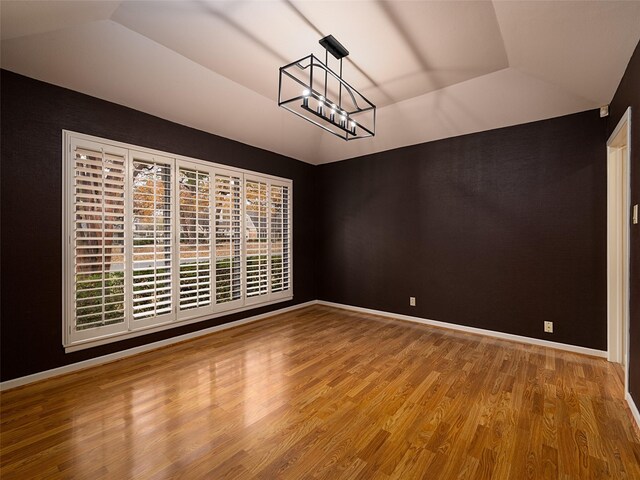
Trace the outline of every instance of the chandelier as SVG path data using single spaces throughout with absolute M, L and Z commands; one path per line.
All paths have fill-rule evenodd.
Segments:
M 312 54 L 279 68 L 278 105 L 329 132 L 347 141 L 375 136 L 376 106 L 342 78 L 343 60 L 350 53 L 331 34 L 318 41 L 325 50 L 325 59 L 324 63 Z M 328 65 L 329 53 L 339 61 L 339 73 L 334 72 Z

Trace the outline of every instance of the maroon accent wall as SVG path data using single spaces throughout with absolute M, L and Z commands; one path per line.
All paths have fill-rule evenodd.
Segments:
M 606 119 L 600 119 L 596 110 L 563 117 L 412 146 L 320 166 L 318 176 L 320 234 L 319 299 L 603 350 L 607 350 L 606 295 Z M 555 334 L 543 333 L 543 320 L 554 321 Z M 417 296 L 417 307 L 409 307 L 409 296 Z
M 608 125 L 608 135 L 612 133 L 627 108 L 631 106 L 632 110 L 631 129 L 631 205 L 640 204 L 640 42 L 631 59 L 610 105 L 610 113 Z M 629 363 L 630 385 L 630 392 L 636 404 L 640 406 L 640 225 L 630 225 L 630 290 L 631 294 L 630 303 L 630 359 Z
M 0 79 L 2 104 L 1 113 L 2 133 L 1 228 L 1 381 L 8 380 L 179 335 L 310 300 L 316 299 L 315 270 L 315 195 L 314 167 L 299 161 L 180 125 L 118 105 L 2 70 Z M 294 230 L 293 234 L 294 300 L 114 343 L 65 355 L 61 342 L 61 299 L 62 295 L 61 238 L 62 129 L 70 130 L 293 179 L 294 185 Z

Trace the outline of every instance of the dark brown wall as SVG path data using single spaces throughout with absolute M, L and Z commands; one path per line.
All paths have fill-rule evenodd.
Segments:
M 294 179 L 294 304 L 316 298 L 606 350 L 606 181 L 605 122 L 592 112 L 433 142 L 317 167 L 163 120 L 134 110 L 7 72 L 2 70 L 2 174 L 1 187 L 2 223 L 2 372 L 2 381 L 226 322 L 288 305 L 280 304 L 65 355 L 61 345 L 61 129 L 67 129 Z M 543 320 L 554 320 L 556 333 L 550 336 L 541 333 Z M 417 296 L 418 307 L 408 307 L 408 296 Z
M 1 262 L 2 277 L 1 292 L 1 381 L 7 380 L 231 321 L 316 298 L 315 277 L 315 209 L 314 168 L 302 162 L 183 126 L 121 106 L 11 73 L 3 70 L 1 74 L 1 155 L 2 163 L 1 196 L 2 215 Z M 294 185 L 294 300 L 115 343 L 65 355 L 61 342 L 61 310 L 62 282 L 61 259 L 61 157 L 63 128 L 70 130 L 293 179 Z
M 610 106 L 610 114 L 608 126 L 608 134 L 612 133 L 620 119 L 628 107 L 632 106 L 631 133 L 631 205 L 640 203 L 640 42 L 636 48 Z M 636 404 L 640 406 L 640 225 L 632 225 L 630 229 L 630 262 L 631 274 L 630 290 L 631 294 L 630 303 L 630 360 L 629 364 L 630 382 L 630 392 Z
M 569 116 L 412 146 L 321 166 L 318 180 L 321 240 L 318 279 L 319 299 L 605 350 L 606 349 L 606 123 L 595 110 Z M 543 320 L 554 321 L 555 334 L 543 334 Z M 417 296 L 417 307 L 409 307 L 409 296 Z

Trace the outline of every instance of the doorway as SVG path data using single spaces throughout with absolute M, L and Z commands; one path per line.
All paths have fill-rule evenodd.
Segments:
M 608 361 L 622 364 L 625 372 L 625 389 L 628 389 L 628 340 L 629 318 L 629 245 L 630 213 L 630 132 L 631 110 L 628 108 L 607 142 L 607 267 L 608 327 Z

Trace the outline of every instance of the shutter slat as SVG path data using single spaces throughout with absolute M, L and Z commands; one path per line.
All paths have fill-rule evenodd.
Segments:
M 126 193 L 126 187 L 123 181 L 126 156 L 113 154 L 103 154 L 104 149 L 92 151 L 85 148 L 75 147 L 73 202 L 74 220 L 73 228 L 74 234 L 73 252 L 75 269 L 74 287 L 75 307 L 74 330 L 81 331 L 124 322 L 125 301 L 124 294 L 126 275 L 123 258 L 124 250 L 124 197 Z M 120 216 L 111 214 L 107 210 L 116 209 L 114 202 L 122 206 Z M 114 161 L 123 166 L 116 171 L 112 168 Z M 117 270 L 112 269 L 117 264 Z
M 173 191 L 171 166 L 163 162 L 134 159 L 132 172 L 133 202 L 132 222 L 133 228 L 132 248 L 133 312 L 144 310 L 143 314 L 134 314 L 134 319 L 150 318 L 167 313 L 172 309 L 171 286 L 173 250 L 170 241 L 173 220 L 171 210 L 171 199 Z
M 216 210 L 214 235 L 216 248 L 216 304 L 222 304 L 241 299 L 242 295 L 241 283 L 233 283 L 232 270 L 241 269 L 242 262 L 240 255 L 242 229 L 240 221 L 241 215 L 241 205 L 242 185 L 239 177 L 217 173 L 215 177 L 215 204 Z M 238 222 L 232 223 L 230 218 L 237 218 Z
M 288 290 L 289 271 L 290 237 L 289 233 L 290 229 L 289 222 L 290 216 L 289 193 L 289 187 L 282 185 L 271 185 L 271 196 L 270 200 L 271 222 L 270 236 L 271 246 L 271 276 L 270 283 L 272 292 L 279 292 Z
M 267 241 L 269 233 L 267 228 L 268 216 L 268 202 L 269 198 L 266 182 L 247 180 L 245 184 L 245 220 L 246 256 L 245 263 L 246 267 L 247 297 L 259 296 L 268 294 L 268 288 L 267 275 L 269 266 L 267 260 L 269 249 Z
M 211 267 L 210 216 L 209 212 L 211 175 L 207 172 L 181 167 L 178 173 L 179 177 L 179 255 L 180 271 L 179 276 L 180 298 L 180 310 L 187 310 L 210 305 Z

